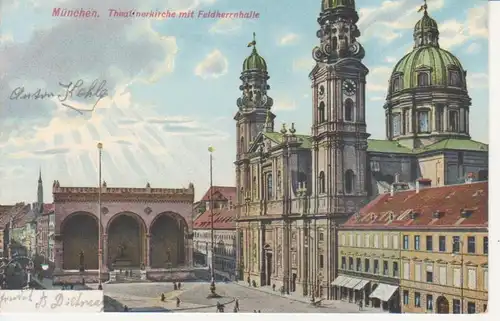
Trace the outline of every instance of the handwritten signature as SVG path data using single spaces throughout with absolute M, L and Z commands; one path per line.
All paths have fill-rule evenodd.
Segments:
M 0 309 L 4 303 L 5 304 L 15 301 L 29 302 L 34 303 L 35 310 L 40 310 L 49 309 L 54 310 L 60 308 L 83 308 L 87 307 L 100 309 L 102 311 L 104 308 L 103 299 L 88 299 L 83 298 L 83 293 L 79 291 L 77 293 L 57 291 L 57 293 L 50 293 L 53 291 L 27 290 L 22 291 L 14 291 L 17 293 L 11 296 L 6 290 L 4 293 L 0 292 Z
M 15 88 L 10 95 L 10 100 L 41 100 L 50 99 L 56 97 L 62 105 L 75 111 L 81 114 L 84 112 L 93 112 L 100 100 L 108 96 L 108 91 L 106 87 L 106 80 L 99 81 L 99 79 L 94 80 L 87 88 L 82 78 L 75 82 L 63 83 L 59 82 L 59 86 L 63 88 L 63 92 L 58 94 L 45 89 L 39 88 L 34 91 L 29 92 L 23 86 Z M 85 109 L 79 108 L 71 104 L 67 99 L 78 98 L 85 100 L 93 100 L 93 106 L 89 109 Z

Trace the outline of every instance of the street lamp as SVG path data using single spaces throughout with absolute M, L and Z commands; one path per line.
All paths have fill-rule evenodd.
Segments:
M 460 304 L 460 314 L 464 314 L 464 283 L 463 285 L 464 279 L 464 274 L 463 276 L 464 268 L 463 269 L 464 264 L 463 242 L 459 239 L 458 240 L 454 240 L 453 245 L 458 244 L 459 246 L 459 251 L 458 253 L 453 250 L 455 249 L 452 249 L 453 253 L 452 254 L 453 257 L 460 256 L 461 271 L 460 280 L 461 301 Z
M 101 207 L 102 179 L 102 153 L 103 145 L 100 141 L 97 145 L 98 153 L 98 180 L 99 184 L 98 193 L 98 280 L 99 284 L 98 286 L 98 290 L 102 290 L 101 276 L 102 264 L 102 241 L 101 236 L 102 232 L 101 225 Z
M 210 261 L 211 267 L 211 275 L 210 292 L 207 298 L 216 298 L 220 297 L 216 292 L 215 278 L 214 267 L 214 254 L 215 256 L 214 247 L 214 212 L 213 210 L 214 206 L 213 199 L 213 153 L 215 149 L 211 145 L 208 149 L 210 156 L 210 205 L 211 227 L 211 263 Z

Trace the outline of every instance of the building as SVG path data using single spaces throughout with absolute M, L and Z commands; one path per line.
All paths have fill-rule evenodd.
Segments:
M 54 204 L 43 204 L 43 210 L 41 214 L 37 217 L 37 233 L 36 231 L 37 239 L 37 254 L 43 257 L 45 261 L 53 263 L 54 257 L 54 243 L 55 221 Z
M 209 209 L 198 217 L 194 222 L 194 249 L 198 260 L 198 264 L 209 266 L 213 263 L 214 272 L 219 275 L 229 279 L 235 279 L 236 263 L 236 223 L 235 225 L 236 210 L 231 206 L 226 208 L 219 208 L 212 211 Z M 213 214 L 214 248 L 212 252 L 212 233 L 211 226 L 212 212 Z
M 434 187 L 465 182 L 465 173 L 473 173 L 480 180 L 486 180 L 488 175 L 488 145 L 471 140 L 469 132 L 469 113 L 471 101 L 467 91 L 466 72 L 457 57 L 439 46 L 437 22 L 430 17 L 426 5 L 421 19 L 416 22 L 414 33 L 414 49 L 397 63 L 390 78 L 386 103 L 380 109 L 386 116 L 386 140 L 369 139 L 365 108 L 365 92 L 367 68 L 362 62 L 365 52 L 358 40 L 360 32 L 357 26 L 358 16 L 353 0 L 322 0 L 318 23 L 319 46 L 312 51 L 316 64 L 309 75 L 312 91 L 312 130 L 309 135 L 299 134 L 293 124 L 279 129 L 274 128 L 275 116 L 270 110 L 273 105 L 266 60 L 257 52 L 257 43 L 254 39 L 250 56 L 244 60 L 240 81 L 241 97 L 237 99 L 238 110 L 235 116 L 237 131 L 235 170 L 237 184 L 238 228 L 238 267 L 242 267 L 240 277 L 249 278 L 261 286 L 283 285 L 286 292 L 297 291 L 306 295 L 334 297 L 330 284 L 337 278 L 337 252 L 336 228 L 378 195 L 389 191 L 393 182 L 406 182 L 410 188 L 414 188 L 414 183 L 419 177 L 429 178 Z
M 77 274 L 83 262 L 87 281 L 96 281 L 99 269 L 99 240 L 102 241 L 102 259 L 101 270 L 105 276 L 110 269 L 123 269 L 138 270 L 143 266 L 148 272 L 148 277 L 155 277 L 154 273 L 164 274 L 167 267 L 192 267 L 192 205 L 194 201 L 194 187 L 191 183 L 188 188 L 152 188 L 149 183 L 143 188 L 132 188 L 110 187 L 104 181 L 100 193 L 97 187 L 62 187 L 58 181 L 54 181 L 52 190 L 54 202 L 55 220 L 54 248 L 55 254 L 55 274 L 61 282 Z M 99 220 L 102 227 L 102 233 L 99 237 Z M 101 202 L 99 207 L 99 194 Z
M 362 299 L 367 303 L 377 305 L 406 313 L 474 313 L 487 311 L 488 288 L 488 182 L 467 182 L 466 184 L 434 187 L 418 182 L 416 190 L 395 190 L 389 193 L 381 195 L 371 202 L 339 228 L 339 275 L 333 284 L 336 292 L 344 298 Z
M 8 248 L 7 250 L 8 242 L 8 233 L 10 216 L 11 210 L 16 206 L 14 205 L 0 205 L 0 257 L 7 257 L 8 255 Z
M 193 208 L 193 212 L 196 217 L 206 212 L 206 211 L 210 206 L 210 199 L 212 195 L 214 209 L 215 208 L 226 208 L 234 205 L 236 198 L 236 188 L 228 186 L 211 186 L 204 195 L 199 201 L 194 203 Z

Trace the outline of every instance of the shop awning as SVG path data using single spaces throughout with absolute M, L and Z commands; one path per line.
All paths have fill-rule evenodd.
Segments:
M 357 278 L 350 278 L 352 279 L 343 286 L 346 288 L 354 289 L 355 286 L 362 281 L 361 279 Z
M 398 288 L 398 286 L 396 286 L 380 283 L 376 289 L 371 293 L 369 297 L 372 298 L 377 298 L 384 302 L 387 302 Z
M 368 280 L 361 280 L 361 282 L 360 282 L 352 289 L 356 290 L 360 290 L 364 288 L 370 281 Z
M 337 285 L 340 287 L 346 287 L 344 286 L 352 280 L 353 279 L 349 277 L 345 277 L 345 279 Z
M 345 282 L 345 281 L 347 277 L 346 277 L 342 275 L 338 276 L 331 284 L 333 286 L 339 286 L 339 284 Z

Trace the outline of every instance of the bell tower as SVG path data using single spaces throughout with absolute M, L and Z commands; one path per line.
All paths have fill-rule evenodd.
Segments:
M 367 139 L 369 135 L 366 131 L 365 108 L 365 87 L 368 70 L 362 62 L 365 54 L 364 49 L 357 39 L 361 34 L 356 24 L 359 18 L 355 8 L 355 0 L 322 0 L 322 9 L 317 20 L 320 26 L 317 36 L 321 42 L 312 52 L 316 64 L 311 73 L 313 105 L 313 184 L 314 194 L 320 199 L 324 198 L 318 211 L 339 218 L 339 222 L 356 212 L 367 198 L 366 177 L 366 161 Z

